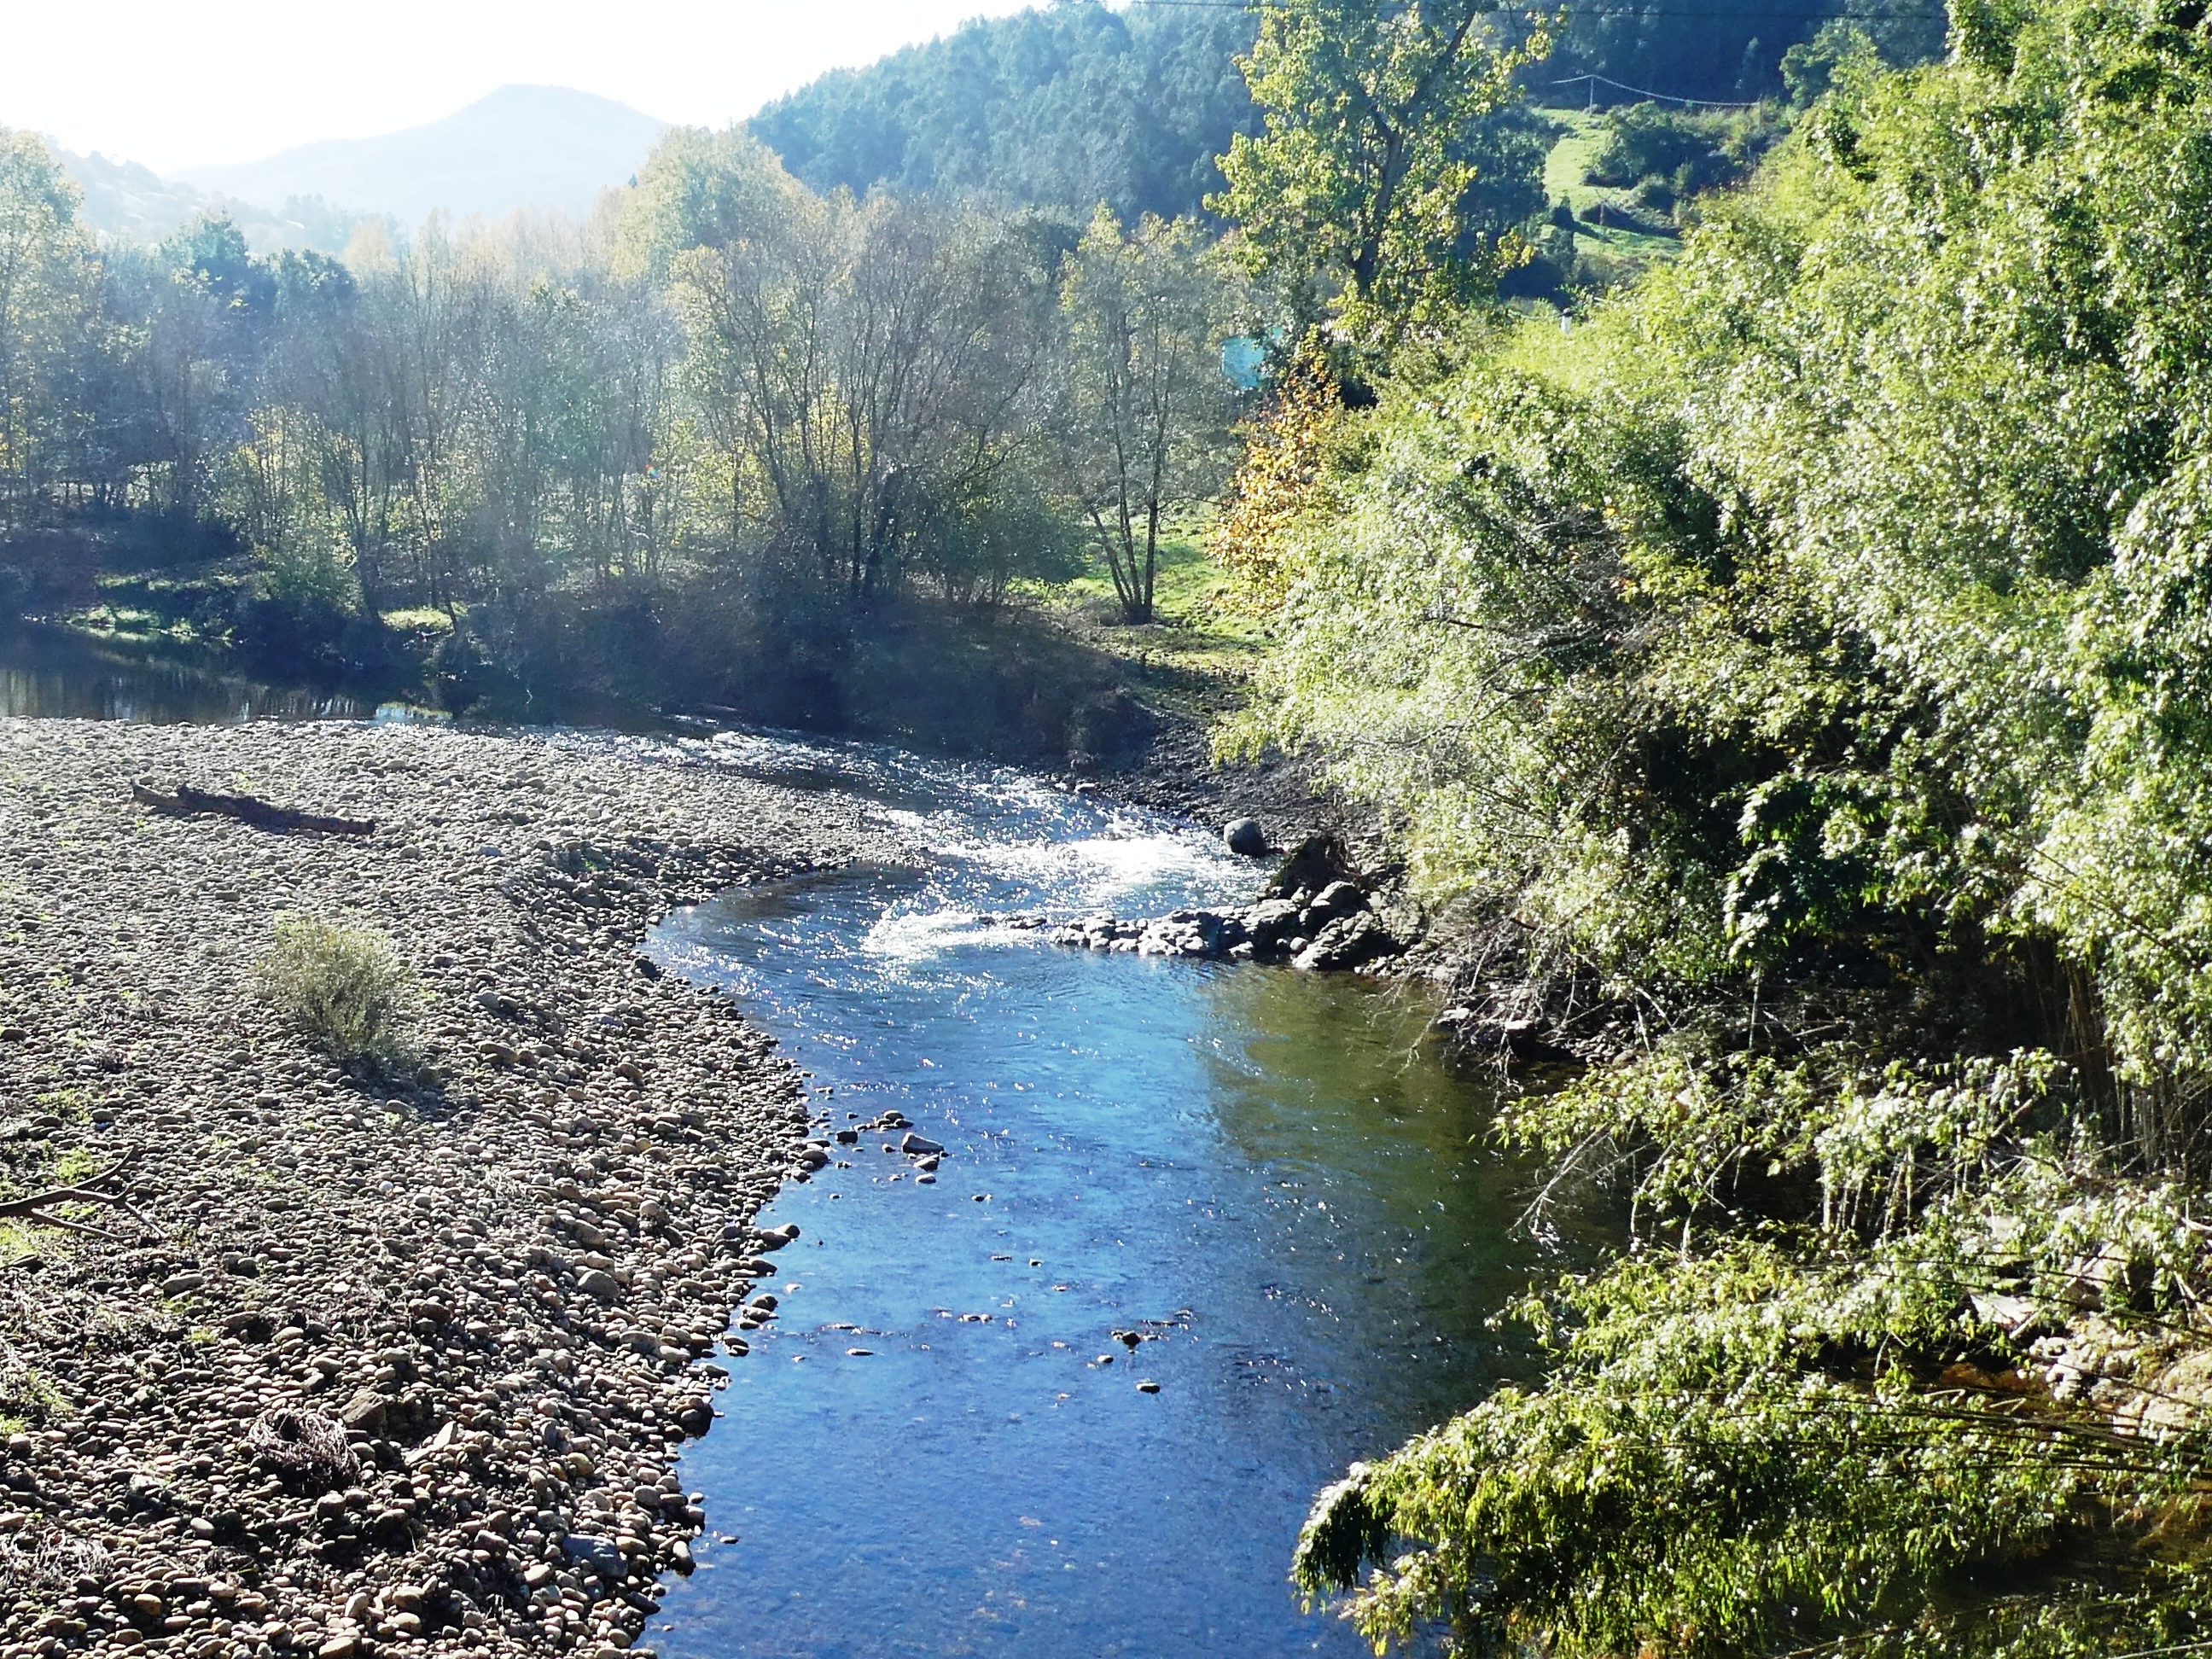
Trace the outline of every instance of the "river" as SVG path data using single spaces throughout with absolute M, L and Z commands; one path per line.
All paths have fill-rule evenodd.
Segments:
M 801 1229 L 778 1260 L 778 1317 L 731 1357 L 715 1429 L 685 1454 L 682 1473 L 709 1517 L 693 1576 L 675 1583 L 646 1640 L 670 1659 L 1363 1653 L 1340 1622 L 1301 1609 L 1285 1577 L 1291 1544 L 1313 1492 L 1355 1459 L 1385 1452 L 1532 1363 L 1488 1318 L 1528 1282 L 1594 1250 L 1599 1236 L 1534 1238 L 1513 1225 L 1528 1179 L 1485 1145 L 1491 1097 L 1481 1078 L 1449 1068 L 1424 1037 L 1433 1006 L 1419 992 L 1285 970 L 1065 951 L 988 918 L 1012 912 L 1146 914 L 1250 897 L 1264 866 L 1230 857 L 1206 831 L 1068 793 L 1034 777 L 860 745 L 729 732 L 710 738 L 555 732 L 555 744 L 680 744 L 690 758 L 863 799 L 914 850 L 910 862 L 726 896 L 664 922 L 648 948 L 668 969 L 726 988 L 809 1074 L 823 1130 L 852 1129 L 894 1109 L 947 1150 L 933 1182 L 869 1133 L 809 1182 L 787 1187 L 763 1220 Z M 0 712 L 199 720 L 336 713 L 283 692 L 77 657 L 49 644 L 40 661 L 0 653 Z
M 375 706 L 337 692 L 267 685 L 227 671 L 216 662 L 170 650 L 97 641 L 63 629 L 8 625 L 0 618 L 0 717 L 68 717 L 173 723 L 214 724 L 262 718 L 364 718 Z
M 1301 1613 L 1285 1575 L 1297 1528 L 1317 1486 L 1469 1403 L 1527 1356 L 1504 1348 L 1486 1320 L 1558 1252 L 1512 1230 L 1523 1178 L 1480 1145 L 1490 1096 L 1425 1045 L 1428 1000 L 1340 977 L 1061 950 L 977 916 L 1111 909 L 1125 916 L 1250 896 L 1260 872 L 1200 831 L 1075 797 L 1018 774 L 926 763 L 896 752 L 733 735 L 692 747 L 753 771 L 863 793 L 927 854 L 908 869 L 860 870 L 766 893 L 734 895 L 670 920 L 652 945 L 665 966 L 728 988 L 811 1073 L 825 1129 L 854 1127 L 894 1108 L 949 1151 L 929 1186 L 872 1133 L 809 1183 L 787 1188 L 767 1218 L 802 1230 L 781 1259 L 781 1316 L 731 1368 L 723 1424 L 686 1456 L 687 1484 L 705 1494 L 712 1530 L 651 1635 L 672 1657 L 1358 1653 L 1364 1650 L 1335 1620 Z

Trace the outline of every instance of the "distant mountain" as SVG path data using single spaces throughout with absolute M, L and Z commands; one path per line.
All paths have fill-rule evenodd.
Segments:
M 164 179 L 140 163 L 112 161 L 100 155 L 82 155 L 55 147 L 52 153 L 83 194 L 82 221 L 103 235 L 140 243 L 156 243 L 183 226 L 210 215 L 224 215 L 234 220 L 256 254 L 287 248 L 314 248 L 334 254 L 343 250 L 361 217 L 330 210 L 320 200 L 292 198 L 276 211 L 202 191 L 188 185 Z
M 460 220 L 475 214 L 495 219 L 522 207 L 559 208 L 581 216 L 602 189 L 627 183 L 665 131 L 666 124 L 613 100 L 568 88 L 509 85 L 437 122 L 377 137 L 317 142 L 254 163 L 187 168 L 177 176 L 188 184 L 274 210 L 292 198 L 319 198 L 344 210 L 390 215 L 408 228 L 438 210 Z

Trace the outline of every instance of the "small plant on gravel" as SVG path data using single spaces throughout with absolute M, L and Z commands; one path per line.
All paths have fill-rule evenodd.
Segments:
M 113 1571 L 113 1555 L 102 1543 L 56 1529 L 14 1534 L 0 1539 L 0 1576 L 23 1585 L 64 1590 L 87 1577 L 105 1582 Z
M 389 1068 L 404 1060 L 413 1026 L 414 982 L 387 937 L 372 929 L 341 926 L 315 918 L 293 917 L 277 923 L 275 943 L 260 962 L 258 988 L 289 1024 L 318 1046 L 341 1060 Z
M 343 1487 L 360 1473 L 360 1459 L 349 1444 L 344 1425 L 334 1419 L 315 1413 L 285 1407 L 264 1412 L 252 1424 L 246 1442 L 248 1451 L 264 1465 L 321 1492 Z

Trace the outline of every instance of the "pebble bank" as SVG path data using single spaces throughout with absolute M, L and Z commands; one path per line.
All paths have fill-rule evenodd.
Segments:
M 843 797 L 793 793 L 640 750 L 409 726 L 267 723 L 220 728 L 0 721 L 0 1176 L 18 1196 L 85 1176 L 125 1157 L 129 1207 L 65 1206 L 59 1214 L 113 1237 L 0 1224 L 0 1659 L 85 1652 L 216 1656 L 617 1652 L 640 1639 L 664 1572 L 684 1570 L 704 1516 L 672 1474 L 681 1445 L 713 1425 L 720 1365 L 745 1364 L 728 1326 L 771 1318 L 781 1234 L 756 1231 L 752 1217 L 781 1183 L 827 1161 L 809 1132 L 806 1081 L 723 1000 L 659 976 L 637 953 L 642 930 L 676 903 L 855 859 L 896 857 Z M 288 913 L 356 921 L 388 933 L 419 977 L 422 1064 L 404 1085 L 349 1073 L 290 1035 L 252 991 L 254 964 Z M 273 833 L 222 817 L 167 816 L 132 802 L 132 782 L 246 793 L 301 810 L 376 821 L 367 837 Z

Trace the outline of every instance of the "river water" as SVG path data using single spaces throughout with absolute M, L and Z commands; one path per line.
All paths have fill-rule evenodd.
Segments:
M 163 723 L 222 724 L 262 718 L 367 718 L 375 706 L 337 693 L 263 684 L 228 672 L 211 660 L 198 660 L 171 651 L 152 651 L 94 641 L 82 635 L 31 626 L 10 627 L 0 617 L 0 717 L 70 717 Z
M 802 1237 L 778 1256 L 780 1314 L 728 1367 L 719 1423 L 683 1460 L 687 1486 L 704 1494 L 709 1530 L 646 1639 L 670 1659 L 1357 1655 L 1365 1650 L 1338 1621 L 1300 1610 L 1285 1574 L 1296 1531 L 1317 1487 L 1471 1403 L 1532 1360 L 1486 1322 L 1528 1282 L 1594 1250 L 1597 1234 L 1536 1240 L 1512 1225 L 1528 1181 L 1484 1144 L 1491 1098 L 1480 1079 L 1449 1069 L 1423 1040 L 1431 1007 L 1418 993 L 1282 970 L 1066 951 L 981 918 L 1014 912 L 1148 914 L 1252 897 L 1264 873 L 1196 829 L 1070 795 L 1037 779 L 868 747 L 732 733 L 682 739 L 562 733 L 554 741 L 680 748 L 684 759 L 860 797 L 915 848 L 910 862 L 730 896 L 670 918 L 648 946 L 670 969 L 726 987 L 808 1072 L 824 1131 L 899 1111 L 948 1152 L 932 1183 L 870 1133 L 810 1182 L 788 1187 L 763 1221 L 797 1223 Z M 52 637 L 0 640 L 0 714 L 202 721 L 373 712 Z
M 1145 914 L 1251 896 L 1261 872 L 1198 830 L 1082 799 L 1020 775 L 933 764 L 887 751 L 732 736 L 690 748 L 760 774 L 861 793 L 925 851 L 908 869 L 866 869 L 714 902 L 665 923 L 651 948 L 669 969 L 727 988 L 811 1075 L 823 1128 L 848 1127 L 895 1108 L 949 1151 L 933 1185 L 871 1133 L 810 1182 L 788 1188 L 765 1219 L 802 1229 L 779 1260 L 781 1316 L 730 1368 L 721 1421 L 684 1464 L 711 1518 L 695 1577 L 677 1586 L 647 1639 L 672 1659 L 931 1656 L 1358 1654 L 1364 1650 L 1339 1622 L 1301 1611 L 1285 1575 L 1296 1530 L 1317 1486 L 1466 1406 L 1526 1360 L 1485 1323 L 1504 1301 L 1577 1248 L 1512 1230 L 1524 1178 L 1480 1146 L 1490 1097 L 1422 1043 L 1431 1006 L 1417 994 L 1273 969 L 1066 951 L 977 917 L 1017 912 Z

